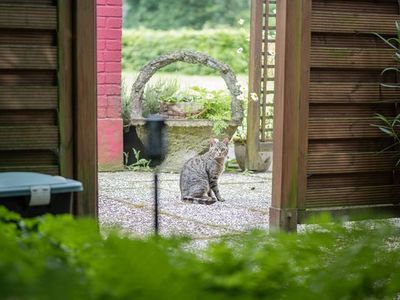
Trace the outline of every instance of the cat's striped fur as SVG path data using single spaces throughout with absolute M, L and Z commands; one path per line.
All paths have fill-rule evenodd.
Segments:
M 184 164 L 180 176 L 180 182 L 181 200 L 189 202 L 203 204 L 212 204 L 218 201 L 224 201 L 220 194 L 218 186 L 218 180 L 224 169 L 225 159 L 228 153 L 228 147 L 227 147 L 229 140 L 227 139 L 221 142 L 213 139 L 210 142 L 210 149 L 204 154 L 193 157 Z

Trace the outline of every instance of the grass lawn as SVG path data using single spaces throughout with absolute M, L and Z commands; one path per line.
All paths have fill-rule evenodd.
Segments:
M 182 88 L 187 88 L 193 86 L 198 86 L 206 88 L 212 90 L 216 90 L 227 89 L 224 80 L 219 76 L 212 76 L 214 75 L 206 76 L 188 75 L 177 73 L 162 73 L 160 72 L 155 74 L 150 80 L 150 82 L 154 82 L 161 78 L 164 79 L 176 79 Z M 122 75 L 124 79 L 130 87 L 132 85 L 138 74 L 138 72 L 126 72 L 124 71 Z M 239 83 L 243 86 L 247 86 L 248 76 L 247 74 L 239 74 L 237 76 Z

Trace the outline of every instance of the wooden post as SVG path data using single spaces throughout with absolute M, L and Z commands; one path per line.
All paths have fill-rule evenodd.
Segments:
M 250 47 L 249 62 L 249 93 L 247 123 L 246 157 L 246 168 L 250 170 L 258 170 L 259 154 L 260 122 L 260 110 L 261 88 L 261 74 L 263 34 L 263 0 L 252 0 L 251 5 Z M 253 93 L 257 95 L 258 99 L 257 101 L 252 100 L 251 96 Z
M 297 215 L 299 207 L 304 202 L 306 183 L 307 124 L 308 112 L 309 53 L 311 34 L 310 28 L 311 0 L 279 0 L 277 4 L 277 18 L 276 63 L 274 117 L 273 170 L 272 205 L 270 209 L 270 227 L 288 230 L 296 230 L 298 221 Z
M 75 38 L 74 61 L 75 113 L 75 178 L 83 183 L 84 191 L 78 195 L 75 214 L 97 217 L 97 106 L 96 83 L 96 0 L 74 0 L 74 7 L 75 25 L 74 32 Z
M 65 177 L 70 178 L 74 177 L 73 166 L 74 157 L 73 154 L 74 147 L 73 140 L 73 110 L 72 87 L 72 70 L 73 72 L 72 63 L 72 0 L 58 0 L 58 31 L 57 35 L 58 41 L 58 59 L 59 63 L 58 78 L 58 96 L 59 100 L 58 109 L 58 117 L 60 136 L 60 151 L 59 156 L 60 170 L 60 174 Z

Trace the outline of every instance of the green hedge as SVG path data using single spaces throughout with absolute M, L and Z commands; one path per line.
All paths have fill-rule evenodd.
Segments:
M 199 1 L 187 0 L 124 0 L 124 27 L 128 28 L 141 26 L 154 29 L 172 29 L 185 27 L 200 29 L 204 27 L 227 26 L 237 26 L 238 20 L 243 19 L 248 22 L 250 15 L 250 0 L 203 0 Z
M 398 229 L 382 223 L 355 226 L 350 230 L 338 225 L 322 225 L 320 229 L 298 234 L 275 233 L 270 235 L 259 232 L 229 238 L 213 244 L 199 256 L 185 249 L 187 240 L 177 239 L 152 238 L 145 240 L 128 239 L 112 232 L 105 238 L 100 235 L 94 221 L 82 219 L 74 221 L 70 216 L 54 217 L 50 216 L 29 220 L 22 220 L 16 215 L 0 208 L 0 294 L 2 299 L 201 299 L 387 299 L 396 299 L 400 292 L 400 258 Z
M 151 60 L 158 56 L 175 50 L 190 49 L 206 53 L 230 65 L 234 72 L 238 74 L 247 72 L 248 58 L 248 32 L 243 29 L 184 30 L 159 31 L 146 29 L 138 29 L 136 30 L 124 30 L 122 40 L 123 45 L 122 52 L 122 65 L 124 70 L 131 71 L 136 71 L 140 69 Z M 216 71 L 203 66 L 180 63 L 176 63 L 165 67 L 162 71 L 169 72 L 173 72 L 178 71 L 186 74 L 195 75 L 201 75 L 216 74 Z M 244 50 L 238 54 L 238 49 Z

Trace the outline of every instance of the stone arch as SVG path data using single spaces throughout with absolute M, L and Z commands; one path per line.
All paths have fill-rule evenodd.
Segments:
M 142 113 L 142 98 L 145 86 L 152 76 L 160 69 L 168 65 L 179 61 L 194 64 L 201 64 L 219 71 L 220 75 L 224 80 L 231 95 L 231 120 L 234 122 L 241 123 L 244 115 L 242 106 L 238 97 L 238 96 L 242 94 L 236 76 L 230 67 L 226 64 L 208 55 L 192 50 L 181 50 L 160 56 L 151 61 L 143 67 L 132 87 L 131 98 L 132 108 L 131 115 L 131 119 L 138 119 L 143 118 Z

